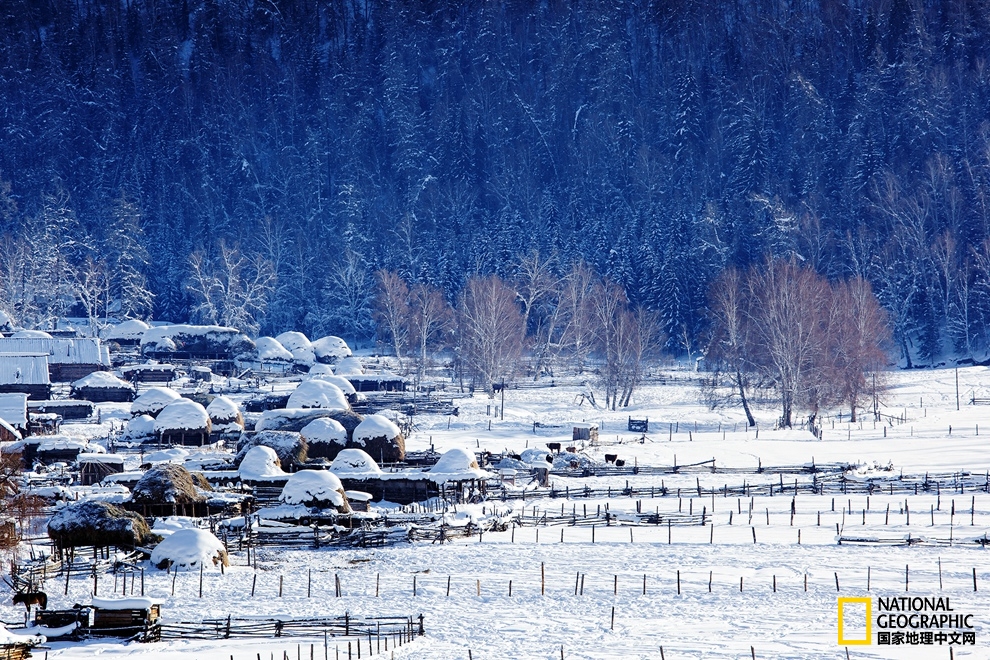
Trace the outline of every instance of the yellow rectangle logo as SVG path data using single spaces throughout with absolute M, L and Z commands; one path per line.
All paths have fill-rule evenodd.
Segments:
M 838 644 L 842 646 L 853 645 L 868 645 L 872 643 L 872 598 L 868 597 L 840 597 L 837 604 L 838 622 Z M 848 604 L 861 604 L 865 606 L 865 638 L 861 639 L 846 639 L 844 633 L 845 606 Z

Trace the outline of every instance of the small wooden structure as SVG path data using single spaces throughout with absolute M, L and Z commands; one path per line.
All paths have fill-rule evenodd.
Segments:
M 13 337 L 0 339 L 0 353 L 15 353 L 47 356 L 47 368 L 51 382 L 70 382 L 81 378 L 95 371 L 105 370 L 110 367 L 109 352 L 98 338 L 90 338 Z
M 648 418 L 636 418 L 628 417 L 628 432 L 641 433 L 645 433 L 649 432 L 649 422 Z
M 136 385 L 140 383 L 168 383 L 175 379 L 176 375 L 176 367 L 170 364 L 146 363 L 141 364 L 125 366 L 120 369 L 122 377 Z
M 92 623 L 86 632 L 90 635 L 120 637 L 132 637 L 144 633 L 144 641 L 149 641 L 156 637 L 154 629 L 159 625 L 161 616 L 160 605 L 149 598 L 139 597 L 112 599 L 93 597 L 92 602 Z
M 124 458 L 116 454 L 95 454 L 85 453 L 79 455 L 77 459 L 80 475 L 80 485 L 89 486 L 101 483 L 105 476 L 123 472 L 124 464 Z
M 27 435 L 28 427 L 28 411 L 27 403 L 28 395 L 24 393 L 5 393 L 0 395 L 0 418 L 9 428 L 0 429 L 0 439 L 7 441 L 19 440 L 22 436 Z
M 89 419 L 95 412 L 95 407 L 93 403 L 85 400 L 67 399 L 61 400 L 47 400 L 29 401 L 27 405 L 28 409 L 31 414 L 56 414 L 63 420 Z
M 26 393 L 30 399 L 50 399 L 51 383 L 49 373 L 48 355 L 44 353 L 0 353 L 0 393 Z
M 406 391 L 407 385 L 406 379 L 396 374 L 389 372 L 380 372 L 382 373 L 359 374 L 347 374 L 346 378 L 352 385 L 357 392 L 402 392 Z
M 131 402 L 135 396 L 135 386 L 105 371 L 98 371 L 90 374 L 72 383 L 71 396 L 96 403 L 101 402 Z
M 597 425 L 593 424 L 582 423 L 580 424 L 574 424 L 572 432 L 572 439 L 574 442 L 581 441 L 587 441 L 593 443 L 597 442 L 599 438 L 599 429 Z

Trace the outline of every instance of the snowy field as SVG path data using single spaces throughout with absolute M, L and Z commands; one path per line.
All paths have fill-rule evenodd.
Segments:
M 696 490 L 779 482 L 776 474 L 695 473 L 581 478 L 553 477 L 555 489 L 613 488 L 613 498 L 560 497 L 488 502 L 459 508 L 453 516 L 482 518 L 493 514 L 571 516 L 571 524 L 526 525 L 440 545 L 421 543 L 369 549 L 259 549 L 256 569 L 242 552 L 232 552 L 230 568 L 205 572 L 201 597 L 199 574 L 146 570 L 145 594 L 161 601 L 165 622 L 248 616 L 280 617 L 423 615 L 425 635 L 386 652 L 379 639 L 362 642 L 361 657 L 464 659 L 523 658 L 844 658 L 950 658 L 948 646 L 900 645 L 838 646 L 836 596 L 945 596 L 955 611 L 975 614 L 976 646 L 953 646 L 955 658 L 990 658 L 990 563 L 985 546 L 974 541 L 990 532 L 990 494 L 975 488 L 943 488 L 936 492 L 787 494 L 745 496 L 699 495 Z M 822 441 L 803 431 L 772 431 L 777 409 L 759 409 L 760 431 L 745 430 L 740 408 L 708 410 L 690 373 L 675 372 L 635 393 L 633 407 L 614 412 L 591 408 L 578 384 L 507 390 L 503 420 L 500 398 L 460 398 L 458 417 L 420 416 L 406 447 L 410 450 L 463 448 L 518 452 L 557 441 L 570 446 L 572 423 L 600 423 L 600 444 L 584 451 L 599 462 L 607 452 L 637 466 L 685 465 L 713 459 L 720 468 L 839 463 L 861 464 L 862 474 L 900 476 L 969 474 L 983 484 L 990 460 L 982 434 L 990 436 L 990 406 L 969 404 L 972 398 L 990 398 L 990 372 L 984 367 L 959 369 L 959 411 L 954 370 L 892 373 L 881 412 L 904 420 L 874 424 L 872 416 L 852 426 L 834 410 L 824 420 Z M 286 658 L 349 658 L 347 644 L 321 637 L 119 644 L 115 642 L 49 643 L 51 658 L 232 658 L 236 660 Z M 74 577 L 67 587 L 48 584 L 50 609 L 90 602 L 93 581 Z M 688 526 L 633 524 L 636 512 L 701 513 L 707 524 Z M 623 488 L 648 489 L 662 484 L 672 491 L 667 497 L 621 496 Z M 650 431 L 644 438 L 625 430 L 628 415 L 650 419 Z M 837 533 L 847 539 L 922 540 L 919 544 L 837 543 Z M 99 586 L 101 597 L 131 589 L 104 575 Z M 580 520 L 607 508 L 618 520 L 593 526 Z M 24 613 L 4 598 L 0 618 L 16 622 Z M 119 409 L 109 405 L 102 419 L 105 427 Z

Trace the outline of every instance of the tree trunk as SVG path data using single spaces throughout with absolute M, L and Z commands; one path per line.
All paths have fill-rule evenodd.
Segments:
M 736 375 L 739 392 L 743 408 L 746 415 L 749 426 L 752 427 L 756 426 L 756 422 L 751 412 L 745 391 L 743 381 L 740 370 L 737 367 L 736 371 Z

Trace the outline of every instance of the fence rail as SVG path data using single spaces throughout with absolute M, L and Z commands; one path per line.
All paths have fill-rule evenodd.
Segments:
M 325 635 L 336 638 L 345 637 L 385 637 L 402 636 L 405 641 L 425 634 L 423 615 L 411 616 L 355 617 L 346 614 L 342 616 L 309 619 L 247 618 L 235 618 L 207 619 L 200 622 L 187 621 L 162 623 L 159 628 L 161 640 L 188 639 L 272 638 L 295 637 L 313 638 Z

